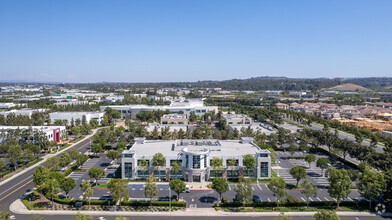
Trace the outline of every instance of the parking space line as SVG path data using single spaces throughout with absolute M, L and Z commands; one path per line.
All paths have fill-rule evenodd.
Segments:
M 309 197 L 309 200 L 312 201 L 313 201 L 313 199 Z
M 306 200 L 302 197 L 300 198 L 304 201 Z
M 316 198 L 320 201 L 323 201 L 318 197 Z
M 230 183 L 229 185 L 228 183 L 229 191 L 231 191 Z
M 327 201 L 330 201 L 325 197 L 323 198 Z
M 349 201 L 353 201 L 349 196 L 348 199 Z
M 338 201 L 334 198 L 333 199 L 334 201 Z
M 257 184 L 260 190 L 262 190 L 261 186 L 258 184 Z
M 267 198 L 268 202 L 271 202 L 270 198 Z
M 252 189 L 254 192 L 254 187 L 252 185 Z

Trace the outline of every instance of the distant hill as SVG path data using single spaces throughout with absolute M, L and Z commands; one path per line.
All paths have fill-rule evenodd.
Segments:
M 362 86 L 360 86 L 355 84 L 349 83 L 345 83 L 347 84 L 338 85 L 333 87 L 322 89 L 323 90 L 329 90 L 346 91 L 373 91 L 369 89 Z

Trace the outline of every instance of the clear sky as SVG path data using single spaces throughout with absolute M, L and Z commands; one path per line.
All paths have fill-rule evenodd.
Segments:
M 22 80 L 72 82 L 144 82 L 218 80 L 259 76 L 316 77 L 333 77 L 338 76 L 351 77 L 384 76 L 392 77 L 392 0 L 386 0 L 235 0 L 140 0 L 136 1 L 128 0 L 47 0 L 0 0 L 0 80 Z

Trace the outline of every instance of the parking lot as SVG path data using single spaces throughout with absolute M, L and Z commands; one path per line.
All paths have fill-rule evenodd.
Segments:
M 289 157 L 303 157 L 304 153 L 298 152 L 292 155 L 288 152 L 277 152 L 276 158 L 278 162 L 272 169 L 289 184 L 296 184 L 296 180 L 289 174 L 290 167 L 299 166 L 305 168 L 307 172 L 307 179 L 318 187 L 318 196 L 309 198 L 310 201 L 337 201 L 330 197 L 327 191 L 328 179 L 322 175 L 321 169 L 316 167 L 316 162 L 312 163 L 310 169 L 308 163 L 305 163 L 303 159 L 292 159 Z M 181 193 L 179 198 L 186 200 L 188 208 L 196 208 L 211 207 L 218 198 L 219 194 L 212 190 L 191 190 L 190 193 Z M 98 181 L 105 184 L 114 174 L 117 168 L 111 165 L 111 160 L 100 154 L 100 158 L 89 159 L 81 168 L 88 170 L 93 167 L 97 167 L 105 170 L 105 177 Z M 252 184 L 253 195 L 259 196 L 262 202 L 273 202 L 277 199 L 264 183 Z M 77 187 L 70 192 L 69 196 L 77 199 L 81 199 L 82 192 L 80 190 L 80 185 L 83 180 L 87 180 L 94 181 L 88 176 L 88 172 L 74 172 L 69 176 L 75 179 L 77 183 Z M 128 184 L 130 200 L 146 200 L 144 193 L 144 183 L 138 182 Z M 160 201 L 167 201 L 169 197 L 169 187 L 168 183 L 157 183 L 158 191 L 157 199 Z M 95 189 L 92 199 L 110 199 L 111 197 L 108 189 Z M 235 198 L 237 186 L 236 184 L 229 184 L 229 190 L 223 194 L 230 202 Z M 288 190 L 288 195 L 296 197 L 298 201 L 306 201 L 306 198 L 299 189 Z M 349 201 L 358 201 L 362 199 L 356 189 L 353 189 L 346 200 Z M 350 168 L 340 164 L 331 166 L 338 169 L 345 168 Z M 176 195 L 175 191 L 171 191 L 171 195 Z M 326 156 L 320 155 L 316 155 L 317 158 Z M 376 197 L 375 201 L 379 201 Z

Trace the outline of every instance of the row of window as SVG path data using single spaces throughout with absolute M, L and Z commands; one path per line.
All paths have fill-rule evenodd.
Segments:
M 269 171 L 268 162 L 261 162 L 260 165 L 260 177 L 268 177 Z M 132 178 L 132 163 L 124 163 L 124 174 L 125 178 Z M 222 177 L 223 170 L 211 170 L 210 172 L 210 176 L 211 178 Z M 140 178 L 147 178 L 149 175 L 149 170 L 137 170 L 137 177 Z M 256 169 L 251 169 L 249 170 L 243 170 L 243 175 L 246 176 L 252 177 L 256 177 Z M 179 170 L 176 172 L 172 170 L 170 172 L 170 176 L 172 177 L 181 178 L 183 175 L 182 170 Z M 166 176 L 166 171 L 164 170 L 154 170 L 154 177 L 162 177 Z M 230 177 L 238 177 L 239 173 L 238 174 L 238 170 L 227 170 L 227 176 Z

